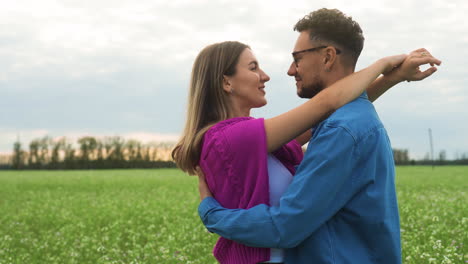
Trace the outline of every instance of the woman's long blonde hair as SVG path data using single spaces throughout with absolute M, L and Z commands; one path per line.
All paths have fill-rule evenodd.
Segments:
M 234 41 L 225 41 L 227 42 L 216 43 L 205 47 L 198 55 L 193 65 L 191 77 L 188 101 L 187 118 L 183 135 L 172 152 L 172 157 L 178 166 L 184 171 L 192 175 L 197 174 L 195 169 L 199 162 L 201 150 L 201 144 L 204 134 L 210 127 L 218 122 L 232 117 L 232 109 L 229 98 L 229 94 L 223 89 L 223 76 L 233 76 L 236 72 L 236 67 L 242 52 L 250 46 Z

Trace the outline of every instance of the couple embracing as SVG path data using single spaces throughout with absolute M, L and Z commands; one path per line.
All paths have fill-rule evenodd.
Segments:
M 301 105 L 283 114 L 267 119 L 250 117 L 250 109 L 265 106 L 265 84 L 271 79 L 262 69 L 251 48 L 243 43 L 232 41 L 213 44 L 204 48 L 194 62 L 190 85 L 187 122 L 182 137 L 173 152 L 173 157 L 180 168 L 186 172 L 199 175 L 199 188 L 202 201 L 198 209 L 200 217 L 208 230 L 221 236 L 213 251 L 217 260 L 224 264 L 286 263 L 290 264 L 353 263 L 401 263 L 400 227 L 395 184 L 395 171 L 392 149 L 387 133 L 371 103 L 401 81 L 420 81 L 434 73 L 441 62 L 423 48 L 405 54 L 385 57 L 355 73 L 355 67 L 364 43 L 363 33 L 358 23 L 336 9 L 319 9 L 302 18 L 294 27 L 299 34 L 292 53 L 293 60 L 287 74 L 295 78 L 298 97 L 310 98 Z M 430 64 L 428 70 L 420 71 L 419 65 Z M 307 151 L 303 154 L 301 147 L 308 142 Z

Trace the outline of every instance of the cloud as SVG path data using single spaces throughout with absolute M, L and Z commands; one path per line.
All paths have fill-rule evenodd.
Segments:
M 183 128 L 188 81 L 193 61 L 200 50 L 208 44 L 228 40 L 238 40 L 249 44 L 271 79 L 266 88 L 269 104 L 264 108 L 253 111 L 255 116 L 271 117 L 286 111 L 303 101 L 295 97 L 294 81 L 285 73 L 291 62 L 291 53 L 297 33 L 292 30 L 294 24 L 308 12 L 323 7 L 336 7 L 350 15 L 362 25 L 366 38 L 366 44 L 358 65 L 359 70 L 383 56 L 405 52 L 421 47 L 429 48 L 433 54 L 442 59 L 443 65 L 436 74 L 426 81 L 401 84 L 390 91 L 375 104 L 396 146 L 410 147 L 410 153 L 424 153 L 426 147 L 420 135 L 430 126 L 434 132 L 452 136 L 439 139 L 439 146 L 446 148 L 449 154 L 456 151 L 468 151 L 468 143 L 460 134 L 466 134 L 468 126 L 458 120 L 466 120 L 468 99 L 464 92 L 468 84 L 468 77 L 464 66 L 468 51 L 465 47 L 468 43 L 467 13 L 468 4 L 461 0 L 449 2 L 433 1 L 354 1 L 352 5 L 343 0 L 317 1 L 269 1 L 188 1 L 184 0 L 160 1 L 101 0 L 97 1 L 54 0 L 34 1 L 6 1 L 0 10 L 0 25 L 6 29 L 0 31 L 0 131 L 8 131 L 9 136 L 2 135 L 1 140 L 11 142 L 0 145 L 0 151 L 10 150 L 17 132 L 34 134 L 41 130 L 57 136 L 83 131 L 123 134 L 133 133 L 168 134 L 179 134 Z

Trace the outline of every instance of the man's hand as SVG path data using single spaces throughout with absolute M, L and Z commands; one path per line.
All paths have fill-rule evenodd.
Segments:
M 385 75 L 387 77 L 394 79 L 396 83 L 403 81 L 419 81 L 424 79 L 428 77 L 438 70 L 434 65 L 441 66 L 441 61 L 432 56 L 429 51 L 423 48 L 411 52 L 403 62 L 401 65 Z M 425 64 L 429 64 L 432 66 L 426 70 L 422 72 L 419 67 Z
M 206 182 L 204 174 L 200 167 L 197 166 L 196 169 L 199 180 L 199 189 L 200 197 L 201 201 L 206 198 L 208 197 L 212 197 L 212 195 Z

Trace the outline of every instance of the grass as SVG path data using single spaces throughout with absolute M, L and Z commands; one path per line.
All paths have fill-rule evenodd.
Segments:
M 198 198 L 196 178 L 187 176 L 175 169 L 157 170 L 52 171 L 5 171 L 0 173 L 0 264 L 13 263 L 194 263 L 216 263 L 210 252 L 218 236 L 206 232 L 197 215 Z M 401 221 L 403 255 L 404 263 L 466 263 L 468 259 L 466 253 L 468 213 L 468 167 L 437 167 L 433 170 L 429 167 L 397 167 L 397 183 Z
M 468 263 L 467 245 L 468 239 L 468 167 L 456 166 L 452 167 L 436 167 L 433 171 L 432 167 L 397 167 L 397 189 L 399 201 L 403 255 L 404 263 Z

